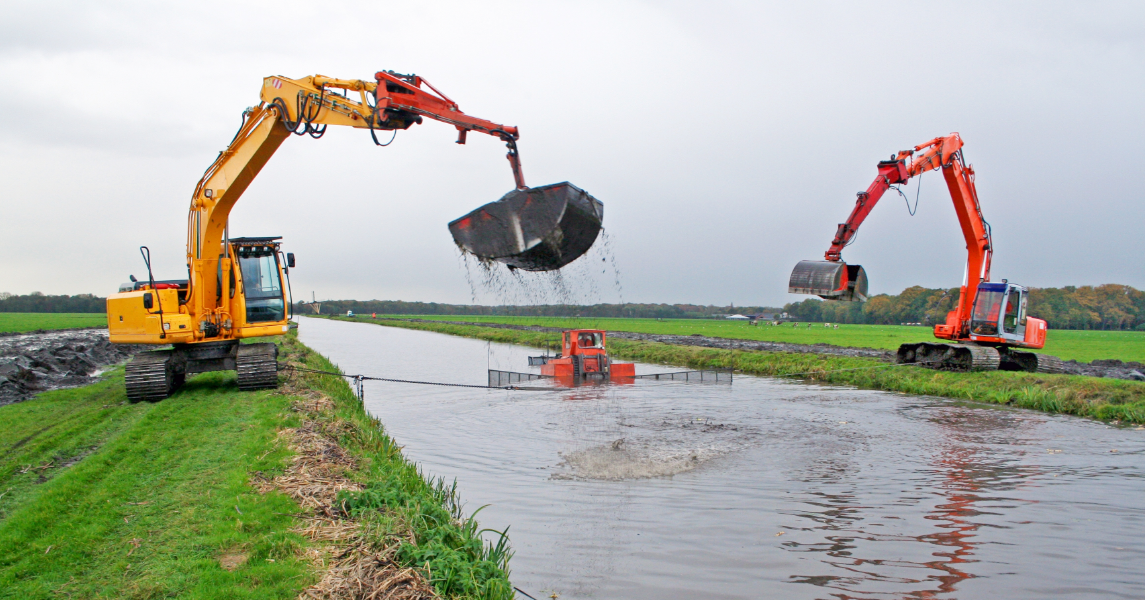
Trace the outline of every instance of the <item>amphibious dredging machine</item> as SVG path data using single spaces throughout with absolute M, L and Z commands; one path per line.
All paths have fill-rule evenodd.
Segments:
M 540 366 L 540 374 L 489 370 L 489 386 L 499 388 L 522 382 L 543 379 L 555 379 L 560 385 L 575 386 L 585 383 L 603 382 L 614 383 L 631 383 L 638 379 L 668 380 L 709 383 L 732 383 L 732 369 L 695 370 L 637 375 L 634 363 L 615 363 L 606 350 L 607 332 L 591 328 L 562 331 L 561 353 L 555 356 L 545 355 L 528 357 L 529 366 Z
M 957 343 L 924 342 L 900 345 L 896 361 L 950 370 L 1015 370 L 1050 373 L 1062 371 L 1061 361 L 1055 357 L 1021 351 L 1017 348 L 1040 349 L 1045 345 L 1046 321 L 1027 315 L 1028 289 L 1003 279 L 1000 283 L 991 281 L 990 269 L 993 247 L 990 226 L 983 217 L 975 186 L 973 168 L 965 162 L 960 135 L 953 133 L 948 136 L 936 138 L 878 163 L 878 175 L 866 191 L 858 193 L 855 206 L 847 221 L 839 226 L 824 261 L 802 261 L 796 266 L 789 279 L 789 292 L 818 295 L 826 300 L 845 301 L 866 301 L 868 286 L 865 270 L 860 265 L 847 265 L 840 254 L 853 240 L 861 224 L 887 190 L 929 170 L 941 170 L 953 200 L 956 213 L 966 242 L 968 257 L 957 305 L 934 330 L 935 337 Z
M 541 374 L 549 377 L 583 379 L 593 378 L 612 381 L 623 379 L 631 379 L 635 377 L 635 365 L 631 363 L 614 363 L 606 351 L 606 332 L 602 330 L 572 330 L 562 332 L 561 356 L 545 360 L 541 366 Z
M 168 345 L 172 347 L 139 354 L 126 366 L 126 394 L 131 401 L 164 399 L 193 373 L 235 369 L 239 389 L 274 388 L 277 384 L 277 347 L 272 343 L 240 344 L 240 340 L 280 335 L 288 330 L 291 306 L 289 270 L 296 265 L 293 253 L 283 253 L 279 237 L 229 237 L 229 214 L 239 198 L 282 143 L 292 134 L 320 138 L 331 124 L 368 130 L 375 144 L 382 146 L 377 132 L 404 130 L 429 118 L 454 126 L 458 132 L 457 144 L 464 144 L 470 130 L 490 135 L 505 141 L 516 187 L 498 201 L 486 205 L 449 224 L 456 244 L 483 260 L 496 260 L 515 268 L 539 271 L 557 269 L 581 256 L 593 244 L 601 228 L 604 207 L 598 200 L 567 182 L 530 189 L 524 182 L 517 146 L 519 129 L 466 115 L 457 104 L 419 76 L 380 71 L 372 81 L 336 79 L 318 75 L 297 79 L 275 76 L 263 79 L 260 104 L 244 111 L 242 125 L 226 149 L 213 162 L 195 188 L 189 210 L 186 251 L 187 279 L 156 281 L 150 265 L 150 249 L 141 247 L 147 270 L 147 281 L 132 280 L 107 299 L 110 340 L 114 343 Z

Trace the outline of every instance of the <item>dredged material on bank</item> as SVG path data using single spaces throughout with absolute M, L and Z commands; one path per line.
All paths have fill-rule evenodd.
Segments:
M 495 202 L 487 204 L 448 224 L 450 231 L 459 247 L 483 260 L 495 260 L 511 267 L 532 271 L 556 270 L 570 263 L 590 249 L 602 228 L 603 204 L 588 193 L 567 182 L 522 190 L 514 190 Z
M 859 265 L 849 265 L 843 262 L 823 261 L 801 261 L 796 266 L 789 279 L 789 293 L 812 294 L 830 300 L 863 302 L 868 299 L 868 284 L 865 270 Z

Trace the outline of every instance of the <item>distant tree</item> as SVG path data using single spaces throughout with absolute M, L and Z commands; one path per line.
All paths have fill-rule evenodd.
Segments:
M 0 312 L 64 313 L 102 313 L 106 311 L 106 299 L 87 294 L 72 296 L 61 295 L 57 296 L 44 295 L 39 292 L 26 295 L 0 295 Z
M 1032 316 L 1046 320 L 1051 329 L 1086 329 L 1145 330 L 1145 292 L 1121 284 L 1106 284 L 1099 286 L 1067 286 L 1060 288 L 1031 288 L 1027 313 Z M 849 323 L 894 324 L 905 322 L 944 323 L 948 312 L 955 308 L 960 298 L 960 288 L 944 290 L 913 286 L 896 295 L 881 294 L 871 297 L 866 303 L 826 302 L 814 298 L 786 305 L 783 309 L 801 320 Z

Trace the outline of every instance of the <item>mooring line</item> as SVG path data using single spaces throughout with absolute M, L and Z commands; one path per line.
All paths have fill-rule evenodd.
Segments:
M 514 590 L 532 600 L 537 600 L 535 597 L 525 592 L 518 587 L 514 586 Z
M 555 391 L 551 388 L 545 388 L 514 386 L 495 386 L 438 382 L 386 378 L 361 375 L 351 375 L 335 372 L 324 371 L 288 365 L 279 370 L 284 370 L 341 377 L 354 380 L 358 388 L 363 381 L 379 381 L 411 384 L 482 389 L 491 389 L 515 391 Z

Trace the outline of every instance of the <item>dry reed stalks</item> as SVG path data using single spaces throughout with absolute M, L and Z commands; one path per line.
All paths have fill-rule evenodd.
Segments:
M 345 476 L 346 472 L 356 468 L 356 460 L 337 443 L 337 435 L 346 431 L 350 425 L 333 418 L 334 403 L 326 394 L 302 388 L 292 375 L 284 391 L 299 398 L 291 407 L 302 415 L 302 424 L 297 428 L 281 430 L 278 440 L 297 453 L 283 475 L 270 479 L 256 477 L 255 484 L 262 493 L 277 490 L 289 495 L 308 513 L 295 531 L 320 545 L 307 551 L 302 557 L 323 571 L 321 581 L 300 593 L 299 600 L 427 600 L 440 598 L 419 571 L 399 566 L 392 558 L 400 540 L 395 537 L 389 547 L 381 548 L 366 538 L 359 523 L 347 518 L 336 502 L 337 492 L 362 490 L 361 485 Z

